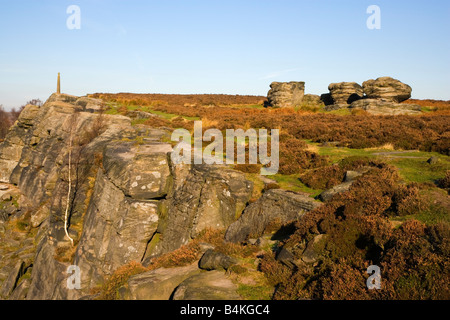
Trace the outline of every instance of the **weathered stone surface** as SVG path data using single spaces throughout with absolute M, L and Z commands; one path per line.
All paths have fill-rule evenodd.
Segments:
M 60 289 L 60 286 L 64 285 L 63 281 L 65 281 L 67 265 L 57 261 L 55 258 L 55 242 L 47 235 L 45 235 L 40 242 L 38 246 L 31 276 L 31 281 L 26 298 L 28 300 L 46 300 L 55 299 L 55 294 L 60 290 L 64 290 L 68 291 L 66 287 Z M 49 224 L 48 224 L 43 228 L 48 228 Z
M 168 157 L 167 153 L 172 151 L 171 144 L 146 144 L 137 146 L 132 142 L 123 142 L 107 146 L 104 154 L 103 161 L 104 167 L 110 180 L 127 196 L 140 200 L 145 200 L 164 197 L 167 193 L 171 183 L 171 175 L 168 163 Z
M 174 189 L 161 204 L 160 222 L 158 228 L 158 232 L 164 235 L 162 241 L 155 244 L 154 249 L 147 255 L 157 255 L 177 249 L 194 238 L 202 231 L 208 228 L 225 229 L 241 214 L 251 196 L 253 186 L 252 182 L 246 180 L 244 175 L 240 172 L 229 169 L 223 166 L 194 165 L 196 166 L 179 165 L 172 169 L 174 176 Z
M 302 102 L 304 95 L 305 82 L 273 82 L 270 86 L 271 88 L 268 93 L 267 97 L 270 106 L 275 107 L 294 107 L 298 105 Z
M 183 267 L 169 268 L 163 268 L 157 269 L 133 276 L 129 279 L 127 285 L 119 289 L 119 294 L 121 299 L 130 300 L 169 300 L 176 287 L 186 279 L 200 272 L 196 264 Z
M 344 182 L 349 182 L 353 181 L 358 177 L 362 175 L 362 172 L 354 171 L 350 170 L 345 172 Z
M 12 293 L 9 297 L 9 300 L 25 300 L 26 297 L 28 293 L 29 288 L 31 284 L 31 280 L 29 279 L 24 279 L 18 284 Z
M 87 97 L 79 97 L 75 102 L 76 105 L 82 106 L 84 111 L 89 112 L 99 112 L 105 109 L 106 104 L 100 99 L 91 98 Z
M 159 117 L 155 114 L 153 114 L 151 113 L 138 110 L 133 110 L 128 112 L 127 111 L 127 116 L 128 116 L 133 119 L 145 119 Z
M 247 207 L 239 219 L 228 227 L 225 236 L 226 240 L 232 242 L 240 242 L 244 241 L 250 236 L 254 238 L 261 236 L 264 232 L 265 228 L 272 222 L 284 223 L 301 218 L 304 213 L 312 210 L 321 205 L 313 199 L 304 195 L 279 189 L 273 189 L 264 193 L 260 199 Z
M 33 212 L 30 220 L 31 224 L 32 227 L 35 228 L 39 227 L 44 220 L 49 217 L 50 213 L 50 210 L 47 205 L 44 205 L 42 206 L 34 212 Z
M 355 82 L 343 82 L 339 83 L 334 83 L 330 84 L 328 88 L 332 97 L 334 104 L 341 105 L 347 105 L 353 102 L 362 98 L 364 94 L 363 89 L 360 85 Z
M 13 171 L 21 158 L 24 146 L 27 142 L 29 134 L 33 126 L 34 120 L 41 110 L 38 106 L 31 105 L 27 105 L 21 113 L 15 125 L 11 128 L 6 137 L 4 142 L 0 144 L 0 182 L 8 183 L 12 182 L 10 178 Z
M 99 170 L 91 200 L 84 219 L 83 232 L 73 261 L 83 270 L 82 282 L 89 284 L 100 280 L 106 275 L 111 273 L 120 266 L 132 261 L 140 261 L 144 255 L 148 242 L 156 231 L 158 223 L 158 203 L 154 201 L 140 201 L 129 198 L 106 177 L 103 173 Z
M 326 202 L 327 201 L 331 200 L 336 194 L 348 191 L 350 188 L 352 184 L 352 181 L 348 182 L 345 182 L 338 185 L 328 190 L 323 191 L 319 196 L 319 199 Z
M 17 281 L 23 273 L 24 269 L 24 263 L 23 261 L 19 261 L 12 266 L 10 268 L 9 274 L 7 278 L 2 284 L 0 288 L 0 298 L 4 298 L 2 299 L 8 298 L 15 288 Z
M 410 98 L 411 96 L 412 89 L 409 85 L 405 84 L 398 80 L 390 77 L 381 77 L 374 80 L 373 79 L 363 82 L 363 89 L 366 96 L 370 99 L 381 99 L 398 103 L 406 100 Z
M 203 255 L 199 262 L 199 268 L 206 270 L 220 270 L 222 269 L 227 270 L 233 265 L 237 263 L 237 260 L 231 257 L 216 251 L 209 249 Z
M 412 104 L 402 104 L 384 100 L 380 99 L 362 99 L 352 103 L 349 108 L 354 109 L 361 109 L 366 111 L 371 114 L 378 115 L 412 115 L 421 114 L 421 106 Z
M 287 249 L 283 247 L 278 253 L 276 257 L 276 259 L 288 267 L 292 269 L 293 269 L 296 267 L 295 262 L 295 258 L 293 254 Z
M 316 262 L 320 255 L 321 251 L 323 248 L 324 241 L 326 241 L 327 235 L 323 234 L 322 234 L 315 236 L 313 240 L 309 241 L 302 255 L 302 260 L 306 263 L 312 263 Z
M 237 287 L 223 272 L 217 271 L 210 271 L 208 272 L 204 272 L 190 277 L 183 281 L 175 290 L 173 296 L 173 300 L 240 300 L 240 297 L 237 293 Z

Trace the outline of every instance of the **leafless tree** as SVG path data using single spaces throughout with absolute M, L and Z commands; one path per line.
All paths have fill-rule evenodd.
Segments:
M 5 111 L 2 105 L 0 105 L 0 140 L 4 139 L 11 125 L 11 121 L 9 113 Z

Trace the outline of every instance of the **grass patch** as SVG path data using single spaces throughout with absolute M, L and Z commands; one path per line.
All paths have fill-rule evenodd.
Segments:
M 225 107 L 241 109 L 264 109 L 264 105 L 260 104 L 251 104 L 247 105 L 229 105 L 225 106 Z
M 200 120 L 200 118 L 198 117 L 184 116 L 182 115 L 155 110 L 150 106 L 143 106 L 131 104 L 130 105 L 126 105 L 113 102 L 106 103 L 108 107 L 104 113 L 111 115 L 123 114 L 127 111 L 133 111 L 138 110 L 149 113 L 154 114 L 162 118 L 167 120 L 171 120 L 175 118 L 180 116 L 185 119 L 193 121 L 194 120 Z M 143 123 L 147 119 L 139 119 L 133 124 L 139 124 Z
M 254 202 L 255 201 L 261 197 L 265 185 L 264 183 L 260 178 L 259 174 L 257 174 L 245 173 L 245 178 L 250 181 L 253 182 L 253 188 L 251 197 L 250 202 Z
M 447 170 L 450 170 L 450 157 L 434 152 L 411 151 L 405 152 L 393 149 L 392 146 L 386 145 L 376 148 L 358 149 L 354 149 L 343 147 L 325 147 L 310 141 L 306 141 L 310 148 L 316 150 L 320 155 L 328 157 L 331 163 L 336 163 L 348 157 L 355 156 L 359 156 L 373 158 L 387 163 L 393 165 L 399 169 L 400 176 L 407 182 L 416 182 L 420 183 L 427 182 L 433 182 L 444 177 Z M 425 161 L 433 156 L 440 160 L 435 164 L 430 164 Z
M 391 219 L 393 221 L 403 222 L 414 219 L 422 222 L 428 225 L 435 225 L 442 222 L 450 223 L 450 201 L 446 191 L 436 188 L 421 190 L 420 194 L 422 199 L 422 203 L 419 212 L 412 214 Z
M 299 180 L 299 176 L 298 174 L 290 175 L 286 175 L 276 174 L 278 175 L 268 176 L 268 178 L 275 180 L 280 187 L 282 189 L 297 192 L 302 192 L 310 194 L 313 198 L 320 194 L 323 190 L 319 190 L 313 189 L 308 187 Z
M 319 146 L 319 144 L 314 144 L 318 146 L 318 151 L 319 155 L 328 157 L 331 163 L 336 163 L 347 157 L 376 157 L 373 155 L 374 149 L 369 151 L 364 149 L 353 149 L 345 147 L 329 147 Z
M 435 181 L 444 177 L 447 170 L 450 170 L 450 162 L 448 158 L 449 157 L 441 156 L 440 155 L 438 163 L 434 164 L 430 164 L 426 162 L 426 157 L 419 157 L 417 159 L 411 158 L 404 158 L 392 159 L 385 161 L 391 164 L 396 166 L 399 170 L 400 175 L 402 179 L 408 182 L 416 182 L 421 183 L 426 182 L 430 182 L 434 183 Z
M 240 284 L 237 291 L 240 296 L 245 300 L 271 300 L 273 293 L 273 287 L 269 286 L 261 285 L 252 285 Z

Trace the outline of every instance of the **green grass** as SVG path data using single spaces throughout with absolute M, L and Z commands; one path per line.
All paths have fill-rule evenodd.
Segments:
M 170 120 L 177 117 L 181 117 L 187 120 L 200 120 L 200 118 L 198 117 L 191 117 L 179 115 L 178 114 L 166 113 L 161 111 L 153 110 L 151 106 L 128 105 L 127 105 L 126 106 L 127 110 L 130 111 L 139 110 L 157 115 L 165 119 Z M 119 110 L 123 105 L 116 103 L 109 102 L 111 103 L 107 103 L 108 108 L 105 112 L 105 114 L 115 115 L 119 114 Z M 139 124 L 139 122 L 136 123 Z
M 239 284 L 238 290 L 237 291 L 240 296 L 245 300 L 271 300 L 273 292 L 273 288 L 268 286 L 258 285 L 255 286 L 243 284 Z
M 144 124 L 147 120 L 148 119 L 135 119 L 131 121 L 132 126 L 138 125 L 140 124 Z
M 345 158 L 353 156 L 376 157 L 373 155 L 374 151 L 373 150 L 369 151 L 364 149 L 353 149 L 345 147 L 323 147 L 318 143 L 314 143 L 309 141 L 305 141 L 310 145 L 315 146 L 318 150 L 319 155 L 326 156 L 329 158 L 331 163 L 336 163 Z
M 406 216 L 396 217 L 391 220 L 398 221 L 402 222 L 413 219 L 418 220 L 428 225 L 434 225 L 438 223 L 443 222 L 450 223 L 450 213 L 448 209 L 448 196 L 447 191 L 436 188 L 432 188 L 434 189 L 421 191 L 421 196 L 426 199 L 430 200 L 419 212 Z
M 313 197 L 315 197 L 320 194 L 323 190 L 318 190 L 312 189 L 303 184 L 299 179 L 299 174 L 289 175 L 275 174 L 277 175 L 267 176 L 267 177 L 276 181 L 282 190 L 283 189 L 288 190 L 296 192 L 304 192 L 309 194 Z
M 351 115 L 351 113 L 350 109 L 346 108 L 329 111 L 326 111 L 322 108 L 321 108 L 317 111 L 320 113 L 324 113 L 336 115 L 342 116 L 346 116 Z
M 423 106 L 422 108 L 421 106 L 421 111 L 426 113 L 430 112 L 434 112 L 438 109 L 435 107 L 433 107 Z
M 412 158 L 407 158 L 391 159 L 386 162 L 392 164 L 398 168 L 400 175 L 405 181 L 410 182 L 416 182 L 420 183 L 425 182 L 434 182 L 438 179 L 443 178 L 445 175 L 446 170 L 450 170 L 450 162 L 449 157 L 441 156 L 438 163 L 432 165 L 427 163 L 425 157 L 416 159 Z
M 430 182 L 434 183 L 436 180 L 444 177 L 447 170 L 450 170 L 450 157 L 434 152 L 428 152 L 416 151 L 401 153 L 397 153 L 402 151 L 397 150 L 375 149 L 354 149 L 343 147 L 324 147 L 317 143 L 305 141 L 310 145 L 317 149 L 319 154 L 329 158 L 331 163 L 336 163 L 350 156 L 361 156 L 374 158 L 387 163 L 393 165 L 399 169 L 400 176 L 407 182 Z M 439 159 L 438 163 L 433 165 L 428 164 L 426 161 L 433 156 Z M 377 153 L 385 153 L 385 155 L 377 155 Z

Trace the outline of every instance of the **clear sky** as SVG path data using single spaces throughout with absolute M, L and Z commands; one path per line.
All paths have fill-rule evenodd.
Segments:
M 44 101 L 56 88 L 57 73 L 61 72 L 63 92 L 76 95 L 99 92 L 170 93 L 213 93 L 266 95 L 271 81 L 306 81 L 306 93 L 320 94 L 327 92 L 328 83 L 354 80 L 359 83 L 382 76 L 391 76 L 413 86 L 413 98 L 450 99 L 450 1 L 446 0 L 338 0 L 209 0 L 205 1 L 141 0 L 0 0 L 0 104 L 7 108 L 18 107 L 34 97 Z M 81 29 L 69 30 L 65 22 L 71 16 L 65 12 L 70 5 L 78 5 L 81 11 Z M 366 11 L 370 5 L 378 5 L 381 10 L 381 29 L 370 30 L 365 23 L 370 15 Z

